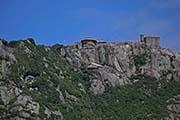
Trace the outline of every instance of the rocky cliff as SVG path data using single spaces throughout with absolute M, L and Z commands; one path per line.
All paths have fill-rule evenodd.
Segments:
M 0 39 L 0 119 L 7 120 L 24 120 L 28 119 L 37 120 L 45 119 L 68 120 L 96 120 L 141 119 L 180 119 L 179 112 L 179 101 L 178 97 L 180 93 L 180 54 L 169 49 L 165 49 L 158 47 L 153 48 L 143 42 L 132 42 L 100 43 L 90 48 L 84 48 L 81 43 L 77 43 L 67 46 L 57 44 L 53 46 L 36 45 L 33 39 L 30 38 L 26 40 L 13 41 L 9 42 Z
M 79 68 L 83 67 L 88 70 L 93 72 L 90 82 L 91 82 L 91 90 L 94 95 L 98 94 L 102 94 L 105 90 L 106 86 L 118 86 L 130 83 L 130 77 L 144 74 L 155 77 L 157 79 L 164 78 L 168 80 L 173 79 L 179 81 L 180 71 L 180 54 L 176 53 L 169 49 L 155 48 L 148 47 L 145 43 L 141 42 L 130 42 L 120 43 L 105 43 L 96 45 L 94 48 L 82 48 L 81 42 L 74 45 L 64 48 L 65 53 L 61 54 L 70 62 Z

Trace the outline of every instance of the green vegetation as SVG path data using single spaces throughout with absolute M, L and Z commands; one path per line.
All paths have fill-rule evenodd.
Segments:
M 10 66 L 12 72 L 9 76 L 19 87 L 23 89 L 24 94 L 30 95 L 36 101 L 40 104 L 40 115 L 41 117 L 45 116 L 44 111 L 45 106 L 52 110 L 57 110 L 61 111 L 63 115 L 65 120 L 157 120 L 167 116 L 166 109 L 166 100 L 178 94 L 180 90 L 180 82 L 175 81 L 157 80 L 149 76 L 144 75 L 138 76 L 132 76 L 131 79 L 132 81 L 136 80 L 138 82 L 120 87 L 109 89 L 102 95 L 96 96 L 92 96 L 89 91 L 89 74 L 86 70 L 84 65 L 82 65 L 83 73 L 79 72 L 78 70 L 74 70 L 73 66 L 64 59 L 59 56 L 56 50 L 56 47 L 46 47 L 42 45 L 38 45 L 32 44 L 26 41 L 15 41 L 8 44 L 15 48 L 14 54 L 18 62 Z M 141 54 L 133 57 L 136 66 L 141 66 L 146 64 L 147 60 L 147 54 Z M 25 84 L 20 78 L 22 75 L 24 78 L 27 73 L 37 73 L 32 80 L 32 84 Z M 64 102 L 59 99 L 59 91 L 61 91 L 64 97 Z M 68 97 L 66 93 L 72 96 Z M 34 90 L 30 90 L 31 87 Z
M 8 44 L 9 47 L 14 47 L 19 46 L 17 45 L 21 42 L 19 41 L 10 41 Z
M 133 59 L 136 67 L 137 66 L 139 67 L 145 65 L 147 63 L 147 59 L 148 57 L 147 53 L 143 53 L 145 54 L 135 55 L 134 54 Z
M 28 40 L 34 45 L 36 45 L 34 39 L 32 38 L 27 38 L 27 40 Z
M 138 76 L 135 78 L 140 80 L 132 85 L 127 85 L 123 87 L 113 89 L 100 96 L 94 98 L 95 105 L 95 109 L 96 113 L 98 113 L 102 120 L 117 120 L 121 119 L 126 120 L 130 119 L 139 120 L 150 120 L 154 119 L 157 120 L 162 118 L 166 116 L 166 100 L 178 94 L 180 90 L 180 83 L 173 81 L 166 82 L 165 80 L 158 81 L 155 79 L 148 76 Z
M 25 42 L 26 44 L 29 40 L 29 44 L 30 43 L 34 45 L 36 45 L 34 39 L 32 38 L 28 38 L 25 40 L 13 40 L 9 42 L 3 39 L 0 39 L 1 42 L 2 40 L 3 45 L 8 46 L 13 48 L 18 46 L 20 43 L 21 42 Z
M 180 83 L 175 81 L 168 81 L 164 80 L 158 81 L 154 78 L 147 76 L 137 76 L 131 79 L 138 79 L 140 80 L 132 85 L 127 85 L 123 87 L 116 88 L 112 88 L 111 90 L 106 91 L 103 95 L 97 96 L 91 96 L 90 94 L 79 97 L 79 100 L 75 102 L 69 101 L 67 100 L 65 104 L 61 105 L 60 109 L 63 113 L 66 120 L 80 120 L 78 119 L 85 120 L 126 120 L 130 119 L 139 120 L 145 120 L 159 119 L 163 118 L 167 116 L 166 109 L 167 104 L 166 101 L 167 100 L 172 97 L 178 94 L 180 90 Z
M 8 42 L 6 40 L 2 39 L 0 39 L 1 42 L 2 40 L 3 45 L 7 46 L 8 44 Z
M 15 42 L 10 42 L 12 47 L 14 47 L 14 55 L 16 56 L 17 62 L 17 63 L 11 65 L 10 68 L 12 72 L 9 76 L 10 79 L 14 80 L 14 81 L 21 89 L 25 82 L 20 79 L 21 75 L 25 80 L 25 77 L 29 75 L 26 73 L 34 73 L 38 74 L 38 76 L 34 76 L 33 83 L 31 84 L 26 84 L 23 88 L 23 92 L 28 95 L 32 96 L 34 100 L 38 102 L 40 105 L 41 116 L 44 116 L 44 106 L 45 106 L 53 110 L 61 109 L 59 110 L 62 111 L 66 111 L 71 108 L 71 106 L 75 105 L 81 107 L 79 104 L 81 101 L 86 104 L 86 99 L 84 91 L 81 90 L 79 84 L 86 85 L 88 84 L 88 77 L 86 76 L 80 75 L 82 74 L 74 70 L 74 68 L 65 60 L 59 56 L 56 50 L 57 47 L 47 47 L 40 45 L 36 46 L 26 41 L 13 41 Z M 59 92 L 55 89 L 59 89 L 64 94 L 62 95 L 66 97 L 65 92 L 68 92 L 68 94 L 72 95 L 77 98 L 81 98 L 82 96 L 82 99 L 78 100 L 78 103 L 75 102 L 68 98 L 66 99 L 65 97 L 65 104 L 60 102 L 59 96 Z M 87 86 L 83 86 L 83 89 L 86 89 L 85 91 L 87 91 Z M 31 88 L 32 90 L 29 89 Z M 75 111 L 74 114 L 75 116 Z
M 4 60 L 7 61 L 8 61 L 9 58 L 6 56 L 7 57 L 1 56 L 0 57 L 0 61 Z

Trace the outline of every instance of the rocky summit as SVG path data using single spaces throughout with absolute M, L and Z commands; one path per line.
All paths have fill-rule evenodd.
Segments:
M 65 46 L 60 44 L 56 44 L 52 46 L 37 45 L 32 38 L 21 40 L 7 42 L 6 40 L 0 38 L 0 119 L 5 120 L 180 120 L 180 54 L 167 48 L 161 48 L 160 43 L 160 37 L 140 35 L 140 40 L 137 42 L 132 41 L 122 42 L 108 42 L 90 37 L 84 38 L 81 41 L 71 45 Z

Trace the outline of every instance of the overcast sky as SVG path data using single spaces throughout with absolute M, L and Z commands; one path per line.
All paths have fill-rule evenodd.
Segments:
M 42 44 L 51 45 L 57 43 L 67 44 L 71 44 L 80 40 L 81 38 L 89 36 L 94 37 L 98 39 L 103 39 L 109 41 L 120 41 L 139 40 L 139 33 L 144 33 L 148 36 L 152 35 L 161 37 L 161 46 L 170 48 L 180 52 L 180 0 L 0 0 L 0 37 L 9 40 L 14 40 L 23 39 L 31 37 L 34 38 L 37 43 Z

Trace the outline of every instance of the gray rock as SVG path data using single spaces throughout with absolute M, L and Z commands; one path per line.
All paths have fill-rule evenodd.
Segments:
M 54 120 L 63 120 L 63 116 L 61 112 L 59 111 L 53 111 L 49 109 L 46 107 L 45 106 L 45 111 L 44 112 L 47 116 L 48 119 L 50 119 L 52 115 L 56 115 L 55 116 Z
M 93 79 L 92 81 L 91 79 L 91 84 L 90 91 L 91 91 L 93 95 L 103 94 L 105 90 L 105 88 L 102 82 L 103 81 L 101 81 L 97 79 Z
M 95 48 L 91 49 L 79 49 L 75 48 L 75 45 L 70 46 L 66 47 L 66 59 L 71 63 L 77 66 L 77 68 L 81 66 L 81 64 L 86 64 L 86 66 L 90 65 L 92 63 L 96 63 L 102 66 L 103 67 L 92 67 L 88 68 L 89 70 L 94 69 L 96 69 L 95 70 L 92 76 L 91 83 L 91 90 L 92 92 L 94 88 L 94 93 L 100 93 L 106 89 L 106 82 L 112 86 L 115 87 L 115 86 L 124 85 L 130 83 L 129 78 L 133 75 L 142 74 L 146 74 L 154 77 L 158 79 L 162 76 L 166 77 L 166 79 L 170 79 L 174 78 L 178 80 L 180 80 L 180 55 L 175 53 L 172 51 L 168 49 L 154 48 L 148 47 L 145 43 L 141 42 L 129 42 L 123 43 L 117 42 L 115 43 L 106 43 L 97 45 Z M 138 55 L 143 55 L 146 54 L 146 64 L 141 66 L 136 66 L 136 64 L 133 58 L 133 56 Z M 96 82 L 97 86 L 98 87 L 93 87 Z M 176 59 L 172 60 L 173 56 Z M 164 73 L 168 73 L 165 76 Z M 102 86 L 102 90 L 100 89 Z
M 168 104 L 167 109 L 169 116 L 165 119 L 170 120 L 180 120 L 180 95 L 176 95 L 178 96 L 175 96 L 167 101 L 167 102 L 169 105 Z
M 33 101 L 31 97 L 30 96 L 26 96 L 20 95 L 19 97 L 18 95 L 16 102 L 15 101 L 14 105 L 18 105 L 23 107 L 24 110 L 28 111 L 32 114 L 37 114 L 38 115 L 39 114 L 39 110 L 40 108 L 39 103 Z M 18 108 L 14 109 L 15 110 L 21 111 L 21 107 L 16 107 Z
M 69 100 L 77 101 L 78 99 L 76 96 L 69 94 L 66 90 L 65 93 L 66 98 L 71 99 Z
M 59 98 L 62 103 L 65 103 L 65 99 L 62 93 L 59 88 L 59 85 L 56 89 L 56 90 L 59 94 Z
M 8 119 L 10 120 L 25 120 L 27 119 L 23 118 L 16 116 L 17 117 L 12 117 Z
M 9 87 L 4 86 L 0 86 L 0 99 L 3 101 L 4 105 L 10 104 L 8 103 L 22 92 L 21 90 L 15 87 L 10 86 L 12 87 L 8 86 Z

